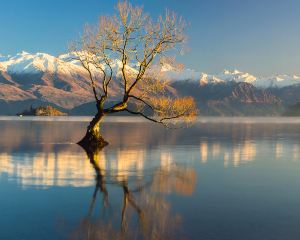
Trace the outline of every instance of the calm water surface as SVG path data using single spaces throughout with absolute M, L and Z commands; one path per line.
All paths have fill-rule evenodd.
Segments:
M 190 129 L 166 130 L 159 126 L 136 118 L 120 117 L 106 120 L 102 132 L 111 145 L 90 156 L 80 147 L 75 144 L 84 134 L 88 118 L 26 118 L 21 120 L 16 118 L 0 118 L 0 239 L 6 240 L 100 239 L 201 239 L 207 240 L 262 239 L 300 239 L 300 119 L 296 118 L 281 119 L 263 118 L 200 118 Z

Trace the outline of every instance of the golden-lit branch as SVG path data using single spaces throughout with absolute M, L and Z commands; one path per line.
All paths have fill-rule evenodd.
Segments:
M 198 113 L 195 102 L 192 97 L 180 98 L 174 99 L 166 97 L 156 98 L 151 99 L 152 105 L 143 101 L 142 101 L 145 105 L 150 107 L 153 111 L 153 115 L 149 116 L 142 110 L 138 111 L 134 111 L 127 108 L 126 107 L 126 111 L 132 114 L 139 115 L 144 117 L 150 121 L 160 123 L 166 126 L 171 126 L 183 122 L 188 123 L 194 120 Z

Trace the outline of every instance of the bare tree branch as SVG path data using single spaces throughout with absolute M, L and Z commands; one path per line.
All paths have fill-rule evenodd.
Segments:
M 174 66 L 175 58 L 168 57 L 180 51 L 186 40 L 185 31 L 186 24 L 183 19 L 172 12 L 167 10 L 164 16 L 159 16 L 155 21 L 140 7 L 132 6 L 128 1 L 121 1 L 117 4 L 116 13 L 111 16 L 100 16 L 97 27 L 86 26 L 81 40 L 74 51 L 84 69 L 87 71 L 90 79 L 99 114 L 98 115 L 102 117 L 107 114 L 125 111 L 132 114 L 139 115 L 153 122 L 157 122 L 169 126 L 183 121 L 187 123 L 191 122 L 197 114 L 196 104 L 192 98 L 184 98 L 176 96 L 175 93 L 169 91 L 170 87 L 168 86 L 167 77 L 161 69 L 165 66 Z M 128 106 L 132 102 L 136 104 L 135 109 L 131 111 Z M 108 108 L 109 103 L 118 101 Z M 149 115 L 149 109 L 152 109 L 152 116 Z M 89 132 L 99 132 L 99 129 L 97 129 Z

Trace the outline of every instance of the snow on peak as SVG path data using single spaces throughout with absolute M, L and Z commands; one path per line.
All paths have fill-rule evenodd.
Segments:
M 225 69 L 221 73 L 213 75 L 196 71 L 192 69 L 186 68 L 180 70 L 173 66 L 164 64 L 157 69 L 156 70 L 161 72 L 170 79 L 174 81 L 187 80 L 199 81 L 200 85 L 224 83 L 233 81 L 236 82 L 245 82 L 250 83 L 257 87 L 262 88 L 278 87 L 279 88 L 293 85 L 300 84 L 300 77 L 295 75 L 275 75 L 268 77 L 257 77 L 249 73 L 234 69 L 233 70 Z M 54 73 L 58 71 L 64 72 L 71 76 L 76 73 L 84 74 L 85 70 L 81 66 L 80 62 L 76 58 L 72 52 L 55 57 L 48 54 L 40 52 L 33 54 L 23 51 L 13 56 L 4 56 L 0 54 L 0 67 L 1 71 L 5 71 L 10 74 L 35 74 Z M 122 67 L 122 63 L 119 59 L 112 60 L 112 67 L 118 77 L 120 74 L 120 70 Z M 125 70 L 136 75 L 138 66 L 139 65 L 133 63 L 128 65 Z
M 216 76 L 224 81 L 229 81 L 242 82 L 246 82 L 250 83 L 255 81 L 257 78 L 254 76 L 246 72 L 242 72 L 236 69 L 231 71 L 229 70 L 225 70 L 221 73 Z
M 210 75 L 205 73 L 201 73 L 200 76 L 200 85 L 213 84 L 220 83 L 224 83 L 232 81 L 237 82 L 243 82 L 250 83 L 257 87 L 262 88 L 271 88 L 275 87 L 279 88 L 300 84 L 300 77 L 295 75 L 276 75 L 268 77 L 257 77 L 249 73 L 240 71 L 235 69 L 234 70 L 230 70 L 225 69 L 221 73 L 214 75 Z
M 292 75 L 292 78 L 295 79 L 300 79 L 300 77 L 296 75 Z
M 0 62 L 5 61 L 7 61 L 10 57 L 10 55 L 7 56 L 0 54 Z
M 217 76 L 211 75 L 209 75 L 205 73 L 201 73 L 200 76 L 200 81 L 199 79 L 200 85 L 213 84 L 215 84 L 223 82 L 224 81 Z
M 30 55 L 30 53 L 25 51 L 21 51 L 20 53 L 17 53 L 17 55 L 22 56 Z
M 177 68 L 173 66 L 170 64 L 163 64 L 160 69 L 160 71 L 164 73 L 169 79 L 174 81 L 183 80 L 198 80 L 201 73 L 189 68 L 183 68 L 182 70 L 182 67 Z
M 240 74 L 241 72 L 240 71 L 236 69 L 232 70 L 224 69 L 222 73 L 225 75 L 227 75 Z
M 79 66 L 75 66 L 74 64 L 62 61 L 58 58 L 48 54 L 39 52 L 34 54 L 29 53 L 24 51 L 21 52 L 12 57 L 6 58 L 1 58 L 0 63 L 1 69 L 9 74 L 36 74 L 53 73 L 57 72 L 58 65 L 67 72 L 74 70 L 74 68 L 83 70 Z
M 210 84 L 222 83 L 234 81 L 235 82 L 244 82 L 253 83 L 257 78 L 254 76 L 248 73 L 239 71 L 240 70 L 227 70 L 225 69 L 220 73 L 216 75 L 210 75 L 203 73 L 200 74 L 200 83 L 201 85 Z
M 169 64 L 163 64 L 163 67 L 162 65 L 161 70 L 162 72 L 175 71 L 175 69 Z
M 273 87 L 280 88 L 300 84 L 300 79 L 298 76 L 294 75 L 274 75 L 276 76 L 266 77 L 262 77 L 257 80 L 254 84 L 256 86 L 262 88 L 275 88 Z

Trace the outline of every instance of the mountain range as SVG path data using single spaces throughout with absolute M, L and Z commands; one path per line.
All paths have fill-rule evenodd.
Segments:
M 56 57 L 45 53 L 41 53 L 31 54 L 24 51 L 13 56 L 4 56 L 0 54 L 0 115 L 13 115 L 26 109 L 30 108 L 30 106 L 51 105 L 70 114 L 81 115 L 89 115 L 94 113 L 95 109 L 88 74 L 70 54 L 64 54 Z M 287 75 L 276 75 L 268 77 L 257 77 L 249 73 L 243 72 L 236 70 L 225 70 L 217 75 L 212 75 L 195 71 L 191 69 L 184 69 L 181 71 L 177 71 L 171 67 L 165 67 L 160 70 L 165 72 L 169 79 L 171 87 L 178 95 L 185 96 L 190 95 L 194 97 L 202 114 L 207 115 L 280 115 L 290 106 L 300 102 L 300 77 Z M 115 59 L 113 66 L 118 75 L 120 70 L 121 62 Z M 112 96 L 118 97 L 118 87 L 112 87 Z M 130 71 L 136 71 L 134 67 L 130 67 Z

